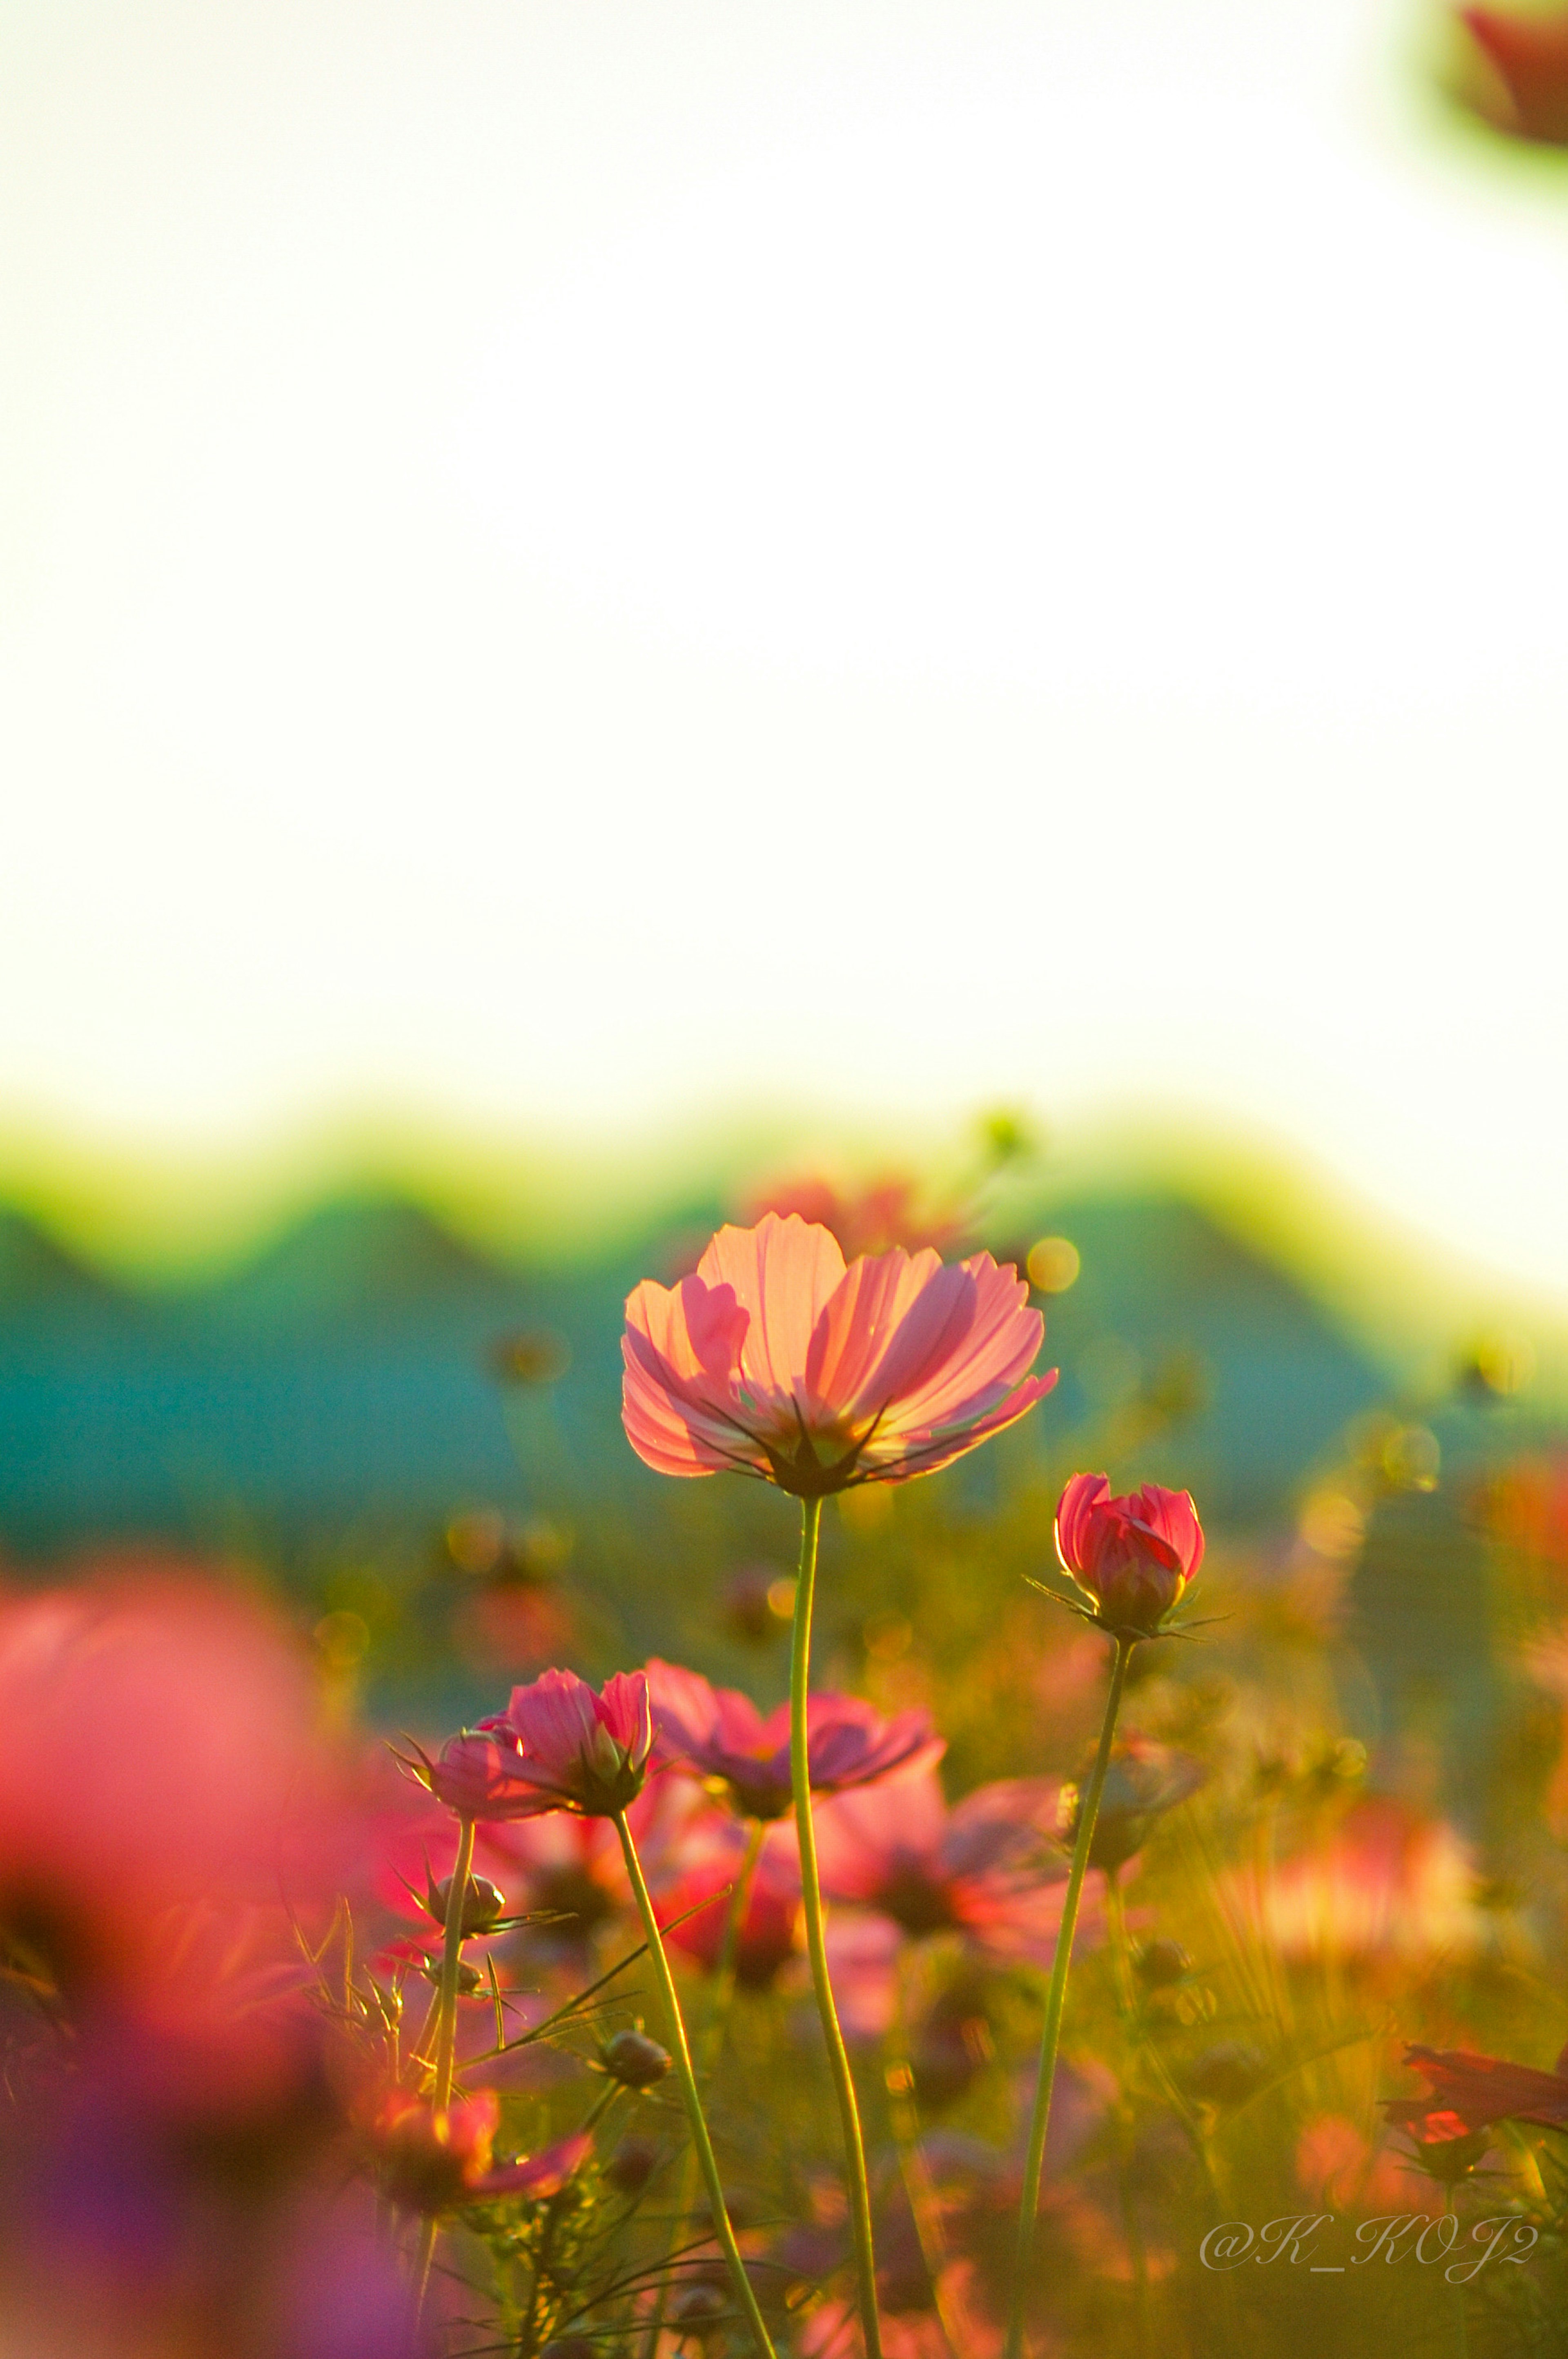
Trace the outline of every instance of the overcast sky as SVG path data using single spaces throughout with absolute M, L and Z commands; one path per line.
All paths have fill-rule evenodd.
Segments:
M 1440 1239 L 1568 1288 L 1563 855 L 1568 761 L 1568 175 L 1517 168 L 1444 129 L 1419 85 L 1420 16 L 1345 0 L 768 0 L 346 3 L 342 0 L 60 0 L 9 14 L 3 82 L 0 1114 L 105 1136 L 219 1140 L 355 1102 L 609 1138 L 745 1099 L 942 1117 L 1005 1096 L 1065 1118 L 1157 1100 L 1264 1125 Z

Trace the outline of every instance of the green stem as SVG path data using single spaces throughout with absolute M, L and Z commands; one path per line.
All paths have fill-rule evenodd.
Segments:
M 730 2222 L 718 2169 L 702 2109 L 678 1997 L 652 1901 L 625 1814 L 621 1811 L 614 1820 L 663 2004 L 667 2038 L 683 2093 L 690 2130 L 706 2183 L 713 2225 L 728 2263 L 734 2289 L 763 2359 L 776 2357 Z
M 441 1966 L 437 2000 L 437 2044 L 431 2104 L 438 2125 L 444 2122 L 451 2096 L 455 2049 L 458 1984 L 463 1939 L 462 1921 L 475 1844 L 475 1821 L 469 1818 L 460 1818 L 457 1857 L 449 1886 Z M 416 2321 L 423 2312 L 436 2243 L 438 2223 L 433 2213 L 424 2223 L 416 2265 Z
M 1454 2341 L 1456 2359 L 1468 2359 L 1467 2324 L 1463 2283 L 1454 2282 L 1452 2313 L 1454 2328 Z M 1456 2234 L 1451 2250 L 1456 2248 L 1459 2241 L 1456 2201 L 1454 2188 L 1450 2186 L 1444 2189 L 1444 2212 L 1454 2218 Z
M 1118 2176 L 1124 2225 L 1133 2277 L 1140 2349 L 1146 2359 L 1152 2347 L 1149 2277 L 1146 2253 L 1131 2175 L 1136 2146 L 1136 2117 L 1124 2094 L 1118 2106 L 1117 2130 Z M 1124 2037 L 1135 2057 L 1139 2047 L 1140 2010 L 1133 1973 L 1119 1867 L 1106 1870 L 1106 1905 L 1114 1983 Z
M 849 2179 L 849 2193 L 865 2359 L 881 2359 L 869 2187 L 856 2092 L 829 1979 L 810 1789 L 807 1710 L 812 1611 L 821 1517 L 821 1499 L 803 1498 L 801 1549 L 794 1616 L 791 1669 L 791 1769 L 808 1951 L 815 1991 L 839 2109 Z
M 720 2049 L 735 1981 L 735 1959 L 766 1828 L 764 1821 L 752 1820 L 743 1864 L 730 1900 L 715 1973 L 715 1984 L 701 2049 L 701 2069 L 704 2081 L 711 2078 Z M 684 2159 L 670 2240 L 670 2261 L 681 2245 L 687 2222 L 694 2207 L 698 2161 L 695 2146 L 688 2146 Z M 643 2348 L 643 2359 L 656 2359 L 658 2341 L 664 2328 L 669 2280 L 667 2276 L 659 2283 Z
M 1098 1746 L 1088 1787 L 1080 1803 L 1078 1828 L 1058 1932 L 1049 1987 L 1019 2219 L 1005 2359 L 1022 2359 L 1026 2294 L 1032 2266 L 1040 2190 L 1065 2001 L 1078 1908 L 1108 1769 L 1116 1723 L 1135 1639 L 1119 1637 Z

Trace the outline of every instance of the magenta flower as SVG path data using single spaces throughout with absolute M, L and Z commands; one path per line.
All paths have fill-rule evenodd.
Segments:
M 563 1809 L 589 1816 L 618 1817 L 642 1789 L 654 1742 L 646 1678 L 642 1671 L 613 1676 L 598 1693 L 574 1673 L 550 1669 L 531 1684 L 514 1689 L 505 1712 L 449 1740 L 435 1763 L 422 1754 L 406 1767 L 460 1817 L 481 1820 L 523 1819 Z
M 1206 1543 L 1192 1496 L 1151 1484 L 1135 1494 L 1113 1498 L 1107 1476 L 1084 1473 L 1072 1477 L 1060 1497 L 1055 1518 L 1055 1541 L 1062 1565 L 1096 1607 L 1092 1618 L 1110 1633 L 1132 1637 L 1154 1636 L 1200 1568 Z
M 948 1266 L 929 1248 L 912 1256 L 901 1249 L 846 1265 L 839 1245 L 826 1227 L 769 1213 L 752 1229 L 721 1228 L 703 1255 L 697 1272 L 672 1289 L 646 1280 L 627 1299 L 622 1419 L 633 1447 L 656 1471 L 692 1478 L 728 1469 L 761 1478 L 807 1499 L 871 1481 L 901 1481 L 940 1468 L 1022 1416 L 1056 1380 L 1027 1375 L 1044 1335 L 1042 1315 L 1027 1307 L 1028 1286 L 985 1253 Z
M 790 1718 L 787 1702 L 764 1718 L 749 1698 L 740 1691 L 715 1689 L 698 1675 L 654 1658 L 647 1669 L 657 1754 L 662 1760 L 679 1764 L 725 1788 L 740 1815 L 767 1821 L 782 1817 L 791 1807 Z M 807 1713 L 809 1776 L 814 1792 L 831 1793 L 866 1785 L 917 1763 L 935 1764 L 945 1748 L 925 1713 L 911 1710 L 884 1722 L 870 1703 L 834 1693 L 809 1697 Z
M 1050 1851 L 1044 1833 L 1056 1799 L 1050 1781 L 1003 1780 L 980 1788 L 949 1810 L 935 1769 L 922 1767 L 892 1782 L 834 1798 L 816 1813 L 818 1854 L 824 1892 L 831 1898 L 875 1909 L 913 1937 L 954 1930 L 988 1956 L 1013 1959 L 1047 1953 L 1058 1922 L 1065 1866 Z

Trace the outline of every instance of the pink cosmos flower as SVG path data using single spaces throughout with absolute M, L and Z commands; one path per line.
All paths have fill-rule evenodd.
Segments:
M 738 1690 L 717 1690 L 698 1675 L 654 1658 L 647 1667 L 656 1755 L 724 1786 L 741 1815 L 766 1821 L 782 1817 L 791 1808 L 790 1712 L 786 1702 L 763 1718 L 752 1700 Z M 918 1762 L 933 1766 L 945 1749 L 925 1712 L 909 1711 L 885 1722 L 871 1705 L 857 1698 L 817 1693 L 807 1698 L 809 1781 L 814 1791 L 829 1793 L 866 1785 Z
M 1131 1636 L 1152 1636 L 1181 1598 L 1203 1562 L 1205 1540 L 1192 1496 L 1151 1484 L 1133 1495 L 1113 1498 L 1107 1476 L 1084 1473 L 1074 1476 L 1064 1489 L 1056 1512 L 1055 1538 L 1061 1564 L 1096 1607 L 1094 1618 L 1111 1633 Z
M 1007 1780 L 982 1787 L 949 1810 L 934 1767 L 919 1767 L 898 1778 L 825 1801 L 816 1815 L 822 1887 L 829 1898 L 874 1909 L 913 1936 L 957 1930 L 976 1949 L 998 1960 L 1048 1956 L 1058 1921 L 1065 1864 L 1048 1849 L 1043 1832 L 1055 1799 L 1048 1781 Z
M 703 1255 L 697 1272 L 672 1289 L 646 1280 L 627 1299 L 622 1417 L 633 1448 L 656 1471 L 689 1478 L 730 1469 L 808 1498 L 872 1481 L 903 1481 L 945 1465 L 1022 1417 L 1056 1381 L 1027 1375 L 1044 1335 L 1042 1314 L 1027 1308 L 1028 1286 L 985 1253 L 946 1266 L 934 1251 L 895 1251 L 847 1265 L 838 1242 L 825 1227 L 769 1213 L 753 1229 L 721 1228 Z
M 514 1688 L 506 1711 L 449 1741 L 436 1763 L 419 1754 L 410 1771 L 447 1806 L 462 1817 L 482 1820 L 521 1819 L 563 1810 L 611 1818 L 623 1811 L 643 1788 L 654 1741 L 646 1677 L 642 1671 L 613 1676 L 600 1693 L 570 1671 L 550 1670 L 528 1686 Z
M 1500 103 L 1490 109 L 1499 126 L 1525 139 L 1550 145 L 1568 145 L 1568 15 L 1540 17 L 1502 15 L 1484 6 L 1461 8 L 1459 15 L 1502 84 Z

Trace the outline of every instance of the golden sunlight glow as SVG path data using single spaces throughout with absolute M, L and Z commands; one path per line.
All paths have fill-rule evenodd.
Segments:
M 0 1115 L 204 1141 L 352 1101 L 600 1137 L 680 1110 L 782 1103 L 931 1119 L 1001 1096 L 1064 1116 L 1152 1100 L 1260 1124 L 1434 1234 L 1528 1277 L 1568 1286 L 1568 1096 L 1560 1086 L 1568 481 L 1557 462 L 1568 361 L 1568 184 L 1451 128 L 1422 92 L 1406 10 L 1352 0 L 934 1 L 929 7 L 470 5 L 457 12 L 282 0 L 208 13 L 143 0 L 114 17 L 68 0 L 12 27 L 0 166 L 9 222 L 0 759 L 6 780 Z

